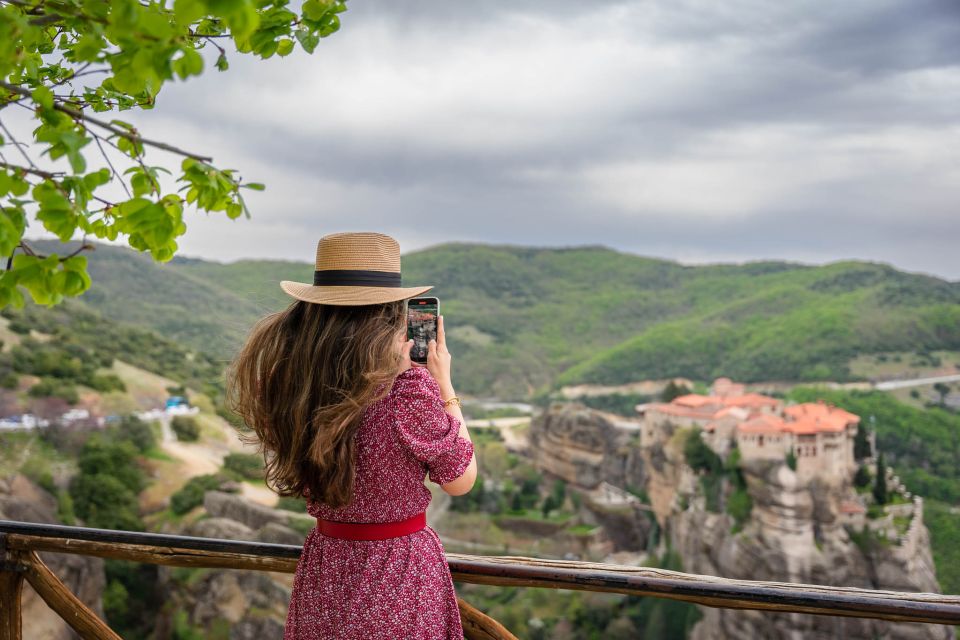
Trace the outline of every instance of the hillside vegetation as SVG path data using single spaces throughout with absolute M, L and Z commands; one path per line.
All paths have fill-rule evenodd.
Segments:
M 520 399 L 555 384 L 610 383 L 675 375 L 704 380 L 723 374 L 744 381 L 766 380 L 809 381 L 854 379 L 848 363 L 859 355 L 886 352 L 960 348 L 960 284 L 903 272 L 879 263 L 843 262 L 814 267 L 782 262 L 758 262 L 739 265 L 684 266 L 677 263 L 625 254 L 601 247 L 554 249 L 448 244 L 403 256 L 404 283 L 434 285 L 449 326 L 458 383 L 464 392 Z M 121 248 L 99 247 L 89 260 L 95 287 L 82 298 L 84 304 L 118 320 L 148 327 L 169 339 L 228 359 L 257 318 L 289 302 L 278 286 L 280 279 L 312 280 L 312 265 L 305 262 L 241 261 L 227 265 L 183 258 L 161 266 Z
M 99 391 L 124 390 L 125 386 L 115 373 L 99 373 L 99 367 L 109 367 L 118 360 L 143 370 L 191 387 L 216 399 L 222 394 L 224 361 L 161 336 L 149 329 L 117 322 L 72 300 L 51 309 L 30 304 L 23 309 L 6 308 L 2 315 L 9 319 L 9 326 L 22 331 L 32 330 L 45 337 L 43 342 L 24 336 L 9 353 L 0 354 L 0 375 L 25 373 L 37 376 L 55 392 L 43 395 L 59 395 L 60 391 L 69 392 L 77 384 Z

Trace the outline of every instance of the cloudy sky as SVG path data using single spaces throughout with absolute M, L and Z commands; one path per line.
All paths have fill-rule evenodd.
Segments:
M 212 152 L 218 165 L 239 169 L 245 178 L 268 183 L 266 192 L 249 197 L 255 219 L 236 221 L 193 213 L 182 253 L 227 261 L 249 256 L 310 260 L 319 235 L 343 230 L 378 230 L 398 237 L 405 252 L 449 240 L 553 246 L 601 244 L 625 251 L 695 263 L 775 258 L 817 263 L 853 258 L 889 262 L 901 268 L 960 280 L 960 3 L 955 0 L 871 0 L 817 1 L 709 0 L 452 2 L 448 0 L 352 0 L 340 32 L 322 42 L 314 54 L 264 61 L 234 54 L 227 74 L 210 70 L 201 77 L 163 90 L 159 109 L 138 118 L 148 136 L 163 138 L 195 151 Z

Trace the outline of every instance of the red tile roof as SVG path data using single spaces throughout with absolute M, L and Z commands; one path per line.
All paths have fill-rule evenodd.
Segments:
M 797 404 L 784 408 L 781 416 L 760 412 L 764 409 L 778 409 L 783 405 L 779 399 L 755 393 L 733 396 L 709 396 L 698 394 L 688 394 L 675 398 L 671 403 L 653 403 L 644 408 L 668 415 L 706 421 L 705 429 L 712 432 L 717 426 L 711 422 L 724 418 L 743 420 L 737 427 L 741 433 L 769 434 L 786 433 L 809 435 L 824 432 L 842 432 L 850 425 L 860 422 L 859 416 L 822 402 Z M 728 382 L 722 378 L 718 382 Z
M 738 432 L 743 433 L 754 434 L 773 435 L 783 433 L 787 431 L 786 424 L 782 418 L 778 416 L 767 414 L 761 414 L 739 424 L 737 428 Z
M 841 513 L 855 514 L 864 513 L 866 512 L 866 508 L 858 502 L 850 501 L 843 501 L 840 505 L 840 509 Z

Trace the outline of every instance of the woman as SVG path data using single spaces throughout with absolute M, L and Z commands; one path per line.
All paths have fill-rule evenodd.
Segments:
M 284 281 L 280 287 L 298 301 L 259 322 L 231 367 L 228 386 L 232 408 L 250 426 L 265 457 L 267 481 L 280 496 L 303 496 L 318 525 L 308 534 L 295 575 L 284 638 L 288 640 L 329 639 L 462 639 L 463 633 L 453 585 L 440 540 L 424 521 L 431 494 L 424 484 L 425 475 L 453 496 L 471 490 L 477 470 L 473 449 L 452 384 L 442 316 L 425 367 L 410 362 L 411 341 L 406 340 L 406 301 L 432 287 L 400 287 L 400 252 L 396 240 L 380 234 L 354 233 L 325 236 L 318 244 L 314 285 Z

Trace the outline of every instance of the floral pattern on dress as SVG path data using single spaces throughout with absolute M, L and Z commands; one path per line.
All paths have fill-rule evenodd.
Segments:
M 453 583 L 439 537 L 429 526 L 413 534 L 385 540 L 357 541 L 328 537 L 313 529 L 307 537 L 296 570 L 283 640 L 396 640 L 462 640 L 463 634 Z M 434 483 L 445 484 L 464 474 L 474 454 L 472 442 L 459 435 L 460 421 L 444 410 L 438 384 L 424 367 L 414 367 L 399 375 L 387 395 L 366 409 L 357 433 L 356 470 L 353 502 L 339 509 L 308 500 L 309 515 L 329 520 L 374 523 L 404 520 L 425 511 L 432 496 L 424 481 L 427 476 Z

